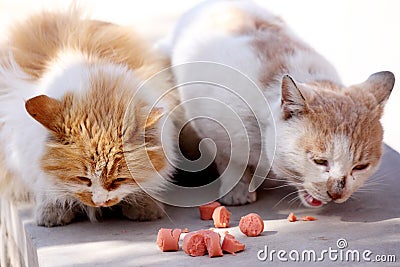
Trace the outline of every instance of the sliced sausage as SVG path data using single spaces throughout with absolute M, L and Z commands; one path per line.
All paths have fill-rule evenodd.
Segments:
M 204 239 L 206 247 L 209 257 L 212 257 L 223 256 L 223 253 L 221 247 L 220 239 L 220 235 L 217 233 L 211 230 L 202 230 L 202 232 Z
M 225 206 L 220 206 L 216 208 L 215 207 L 212 217 L 213 218 L 215 227 L 220 228 L 224 228 L 229 227 L 229 222 L 231 213 L 228 210 Z
M 178 244 L 181 232 L 181 229 L 176 229 L 172 230 L 172 229 L 161 228 L 158 232 L 157 239 L 157 244 L 162 251 L 177 251 L 179 248 L 179 244 Z
M 193 256 L 201 256 L 205 255 L 206 251 L 206 247 L 203 234 L 200 230 L 196 232 L 191 232 L 186 235 L 183 240 L 182 247 L 183 251 L 185 251 L 188 255 Z
M 201 206 L 199 206 L 200 216 L 202 220 L 210 220 L 212 219 L 212 215 L 214 211 L 214 209 L 222 205 L 218 202 L 212 202 Z
M 250 237 L 254 237 L 260 235 L 261 231 L 262 233 L 264 229 L 264 223 L 262 219 L 258 214 L 255 213 L 251 213 L 247 215 L 242 217 L 239 223 L 239 227 L 241 231 L 241 232 Z
M 235 255 L 236 252 L 243 251 L 245 247 L 245 245 L 236 240 L 234 236 L 228 233 L 226 233 L 221 247 L 223 251 L 230 253 L 234 255 Z

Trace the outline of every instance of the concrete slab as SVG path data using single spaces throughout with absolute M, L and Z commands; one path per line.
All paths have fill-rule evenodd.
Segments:
M 370 186 L 365 186 L 365 192 L 357 192 L 353 198 L 343 204 L 330 204 L 320 209 L 309 209 L 300 207 L 298 202 L 289 204 L 292 196 L 284 197 L 291 193 L 291 188 L 273 190 L 263 189 L 257 202 L 249 205 L 229 208 L 232 213 L 231 228 L 218 230 L 223 233 L 226 229 L 246 245 L 246 249 L 235 256 L 227 254 L 220 258 L 198 257 L 190 257 L 181 250 L 177 252 L 161 252 L 155 243 L 158 228 L 187 228 L 191 231 L 213 227 L 212 221 L 200 221 L 197 208 L 166 207 L 166 218 L 153 222 L 135 222 L 114 218 L 110 218 L 98 223 L 78 222 L 63 227 L 47 228 L 36 226 L 32 219 L 32 211 L 28 208 L 12 209 L 7 215 L 12 217 L 7 226 L 12 237 L 16 239 L 22 260 L 28 266 L 200 266 L 204 265 L 217 266 L 261 266 L 269 264 L 280 265 L 294 263 L 307 266 L 316 262 L 322 262 L 324 266 L 336 266 L 340 264 L 365 264 L 368 259 L 375 261 L 377 256 L 394 257 L 397 262 L 385 263 L 389 266 L 398 266 L 400 259 L 400 210 L 398 203 L 400 196 L 400 155 L 387 146 L 380 170 L 370 179 Z M 257 212 L 264 218 L 265 229 L 261 236 L 252 238 L 244 236 L 237 227 L 241 216 L 251 212 Z M 311 222 L 288 222 L 286 218 L 289 212 L 293 212 L 300 217 L 306 215 L 315 216 L 319 220 Z M 21 240 L 13 229 L 18 225 L 22 225 L 26 241 Z M 285 251 L 279 256 L 288 262 L 279 259 L 277 254 L 280 250 Z M 342 249 L 337 246 L 344 243 L 348 245 Z M 295 261 L 296 253 L 299 253 L 299 261 Z M 315 251 L 315 260 L 309 251 Z M 357 253 L 360 257 L 360 262 L 355 258 Z M 301 261 L 303 253 L 306 260 Z M 268 251 L 266 259 L 265 253 L 266 247 Z M 272 249 L 277 252 L 270 255 Z M 1 212 L 5 212 L 3 204 Z

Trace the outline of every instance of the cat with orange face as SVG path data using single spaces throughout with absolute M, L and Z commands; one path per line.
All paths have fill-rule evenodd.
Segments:
M 0 51 L 0 153 L 1 166 L 0 190 L 4 196 L 20 199 L 28 195 L 35 197 L 37 224 L 49 227 L 68 224 L 79 214 L 85 214 L 94 222 L 103 208 L 119 204 L 124 215 L 133 220 L 151 220 L 163 216 L 162 206 L 144 192 L 158 193 L 163 190 L 164 178 L 170 176 L 173 170 L 170 161 L 175 161 L 171 139 L 175 127 L 171 121 L 164 121 L 164 114 L 175 105 L 175 97 L 167 97 L 155 102 L 171 80 L 167 73 L 155 82 L 143 90 L 139 90 L 141 83 L 164 68 L 168 62 L 158 56 L 131 29 L 104 22 L 84 18 L 75 10 L 67 12 L 45 12 L 31 17 L 21 24 L 14 25 Z M 160 131 L 161 123 L 166 134 L 165 145 L 161 145 Z M 170 154 L 168 162 L 165 153 Z

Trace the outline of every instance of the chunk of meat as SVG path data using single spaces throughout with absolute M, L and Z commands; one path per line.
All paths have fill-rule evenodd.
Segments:
M 204 239 L 206 247 L 209 257 L 212 257 L 223 256 L 223 253 L 221 248 L 220 239 L 220 235 L 217 233 L 211 230 L 202 230 L 202 232 Z
M 312 216 L 306 216 L 301 218 L 300 219 L 300 220 L 305 221 L 314 221 L 318 219 Z
M 220 228 L 224 228 L 229 227 L 229 222 L 231 213 L 228 210 L 225 206 L 221 206 L 216 208 L 215 207 L 212 217 L 213 218 L 215 227 Z
M 182 247 L 183 251 L 189 255 L 192 256 L 201 256 L 205 255 L 206 251 L 206 246 L 204 238 L 202 231 L 199 231 L 195 232 L 191 232 L 186 235 L 183 240 Z
M 179 248 L 179 240 L 181 232 L 181 229 L 176 229 L 172 230 L 172 229 L 161 228 L 158 232 L 157 239 L 157 244 L 159 247 L 163 252 L 168 251 L 177 251 Z
M 226 233 L 221 247 L 223 251 L 230 253 L 234 255 L 235 255 L 236 252 L 243 251 L 245 247 L 245 245 L 236 240 L 234 236 L 228 233 Z
M 289 222 L 293 222 L 297 221 L 297 217 L 295 216 L 293 212 L 289 214 L 287 219 L 288 219 Z
M 262 231 L 263 233 L 264 227 L 264 223 L 262 219 L 258 214 L 254 213 L 251 213 L 247 215 L 242 217 L 239 223 L 239 227 L 242 233 L 244 233 L 246 236 L 253 237 L 260 235 Z
M 216 208 L 222 205 L 218 202 L 212 202 L 201 206 L 199 206 L 200 216 L 200 218 L 203 220 L 210 220 L 212 219 L 212 215 L 215 209 Z

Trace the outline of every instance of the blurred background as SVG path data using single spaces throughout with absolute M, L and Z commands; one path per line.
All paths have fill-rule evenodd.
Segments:
M 264 6 L 285 19 L 300 37 L 316 49 L 335 65 L 345 84 L 359 83 L 367 79 L 369 75 L 382 70 L 391 70 L 397 77 L 397 82 L 386 107 L 384 116 L 382 120 L 385 130 L 384 141 L 400 153 L 400 1 L 394 0 L 305 0 L 301 1 L 289 0 L 256 0 L 260 5 Z M 135 0 L 131 1 L 117 0 L 83 0 L 75 2 L 84 7 L 93 18 L 105 20 L 126 25 L 131 25 L 148 39 L 153 42 L 167 34 L 182 13 L 201 1 L 197 0 Z M 72 1 L 62 0 L 0 0 L 0 39 L 4 36 L 5 30 L 16 20 L 22 20 L 29 14 L 41 9 L 63 8 L 69 5 Z

